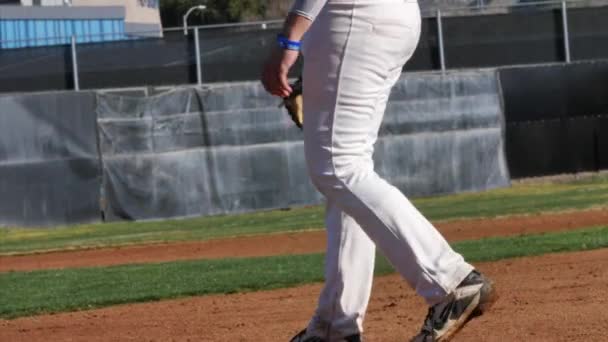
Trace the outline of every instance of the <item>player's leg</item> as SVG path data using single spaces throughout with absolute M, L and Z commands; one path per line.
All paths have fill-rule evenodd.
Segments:
M 383 102 L 395 80 L 395 76 L 407 58 L 413 53 L 419 34 L 419 15 L 416 3 L 406 2 L 360 6 L 355 3 L 334 5 L 330 1 L 309 32 L 305 49 L 304 94 L 306 156 L 312 181 L 322 193 L 357 221 L 401 274 L 430 305 L 444 302 L 470 274 L 473 269 L 459 254 L 455 253 L 439 233 L 416 209 L 401 192 L 379 177 L 373 170 L 372 151 L 383 112 Z
M 418 40 L 420 20 L 417 11 L 417 5 L 407 2 L 369 6 L 333 4 L 330 0 L 305 37 L 304 70 L 305 150 L 310 175 L 315 186 L 330 200 L 355 219 L 383 252 L 401 275 L 430 303 L 438 302 L 473 270 L 447 243 L 437 231 L 414 207 L 401 192 L 379 177 L 373 170 L 372 151 L 382 117 L 383 101 L 387 96 L 406 59 L 413 53 Z
M 358 334 L 362 331 L 364 317 L 371 292 L 375 257 L 375 245 L 353 219 L 347 215 L 334 203 L 329 201 L 326 208 L 327 252 L 325 259 L 325 284 L 320 296 L 317 309 L 313 318 L 308 325 L 306 336 L 316 336 L 321 337 L 328 341 L 336 341 L 342 338 Z

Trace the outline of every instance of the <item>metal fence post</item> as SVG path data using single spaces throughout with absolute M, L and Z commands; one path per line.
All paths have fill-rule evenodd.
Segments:
M 562 14 L 563 24 L 564 44 L 564 48 L 566 60 L 567 64 L 571 62 L 571 57 L 570 46 L 569 33 L 568 16 L 567 14 L 568 10 L 567 6 L 567 2 L 566 0 L 562 0 Z
M 74 90 L 79 91 L 80 89 L 79 81 L 78 66 L 76 48 L 76 36 L 72 34 L 71 38 L 71 42 L 72 64 L 73 80 L 74 84 Z
M 445 73 L 446 69 L 445 59 L 444 44 L 443 34 L 442 23 L 442 18 L 441 11 L 439 8 L 437 11 L 437 25 L 438 33 L 439 53 L 441 69 L 442 73 Z
M 195 49 L 196 61 L 197 79 L 197 83 L 200 87 L 202 84 L 202 74 L 201 55 L 200 50 L 199 31 L 199 27 L 195 27 L 194 29 Z

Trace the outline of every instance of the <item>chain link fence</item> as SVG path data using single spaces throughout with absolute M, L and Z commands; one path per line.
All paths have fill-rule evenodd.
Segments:
M 140 32 L 135 35 L 127 35 L 120 41 L 96 42 L 101 36 L 56 37 L 52 46 L 0 50 L 0 92 L 6 92 L 151 86 L 255 80 L 282 24 L 281 20 L 188 27 L 186 36 L 181 28 L 168 28 L 160 32 Z M 405 68 L 412 71 L 442 71 L 453 69 L 489 67 L 511 65 L 562 62 L 608 58 L 608 0 L 535 1 L 495 0 L 421 1 L 423 15 L 422 32 L 418 50 Z M 6 41 L 0 41 L 0 46 L 9 46 Z M 295 68 L 292 76 L 296 76 L 300 68 Z

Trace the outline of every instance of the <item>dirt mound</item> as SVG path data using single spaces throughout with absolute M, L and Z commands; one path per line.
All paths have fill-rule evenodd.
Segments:
M 194 259 L 266 256 L 323 252 L 325 248 L 325 233 L 321 231 L 293 233 L 223 239 L 200 242 L 182 242 L 167 244 L 159 244 L 49 253 L 31 255 L 0 257 L 0 272 L 67 268 L 73 267 L 106 266 L 119 264 L 157 262 Z M 583 211 L 525 216 L 516 216 L 493 219 L 460 220 L 449 222 L 437 223 L 437 227 L 449 241 L 465 240 L 496 236 L 506 236 L 566 230 L 581 227 L 608 224 L 608 209 Z
M 0 322 L 0 340 L 5 341 L 220 341 L 286 341 L 305 324 L 313 311 L 320 284 L 289 289 L 242 294 L 200 297 L 151 303 L 117 306 L 99 310 L 32 317 Z M 501 297 L 490 313 L 474 320 L 457 336 L 456 341 L 603 341 L 608 334 L 608 249 L 586 252 L 548 255 L 539 257 L 514 259 L 478 265 L 480 269 L 495 280 Z M 366 337 L 369 342 L 404 341 L 418 330 L 426 311 L 425 304 L 395 275 L 377 278 L 366 322 Z

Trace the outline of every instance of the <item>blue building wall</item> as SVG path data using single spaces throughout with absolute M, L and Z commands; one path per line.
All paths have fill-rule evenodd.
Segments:
M 75 35 L 78 43 L 82 43 L 110 41 L 129 39 L 125 34 L 125 26 L 124 19 L 0 19 L 0 49 L 6 49 L 27 47 L 69 44 L 72 35 Z

